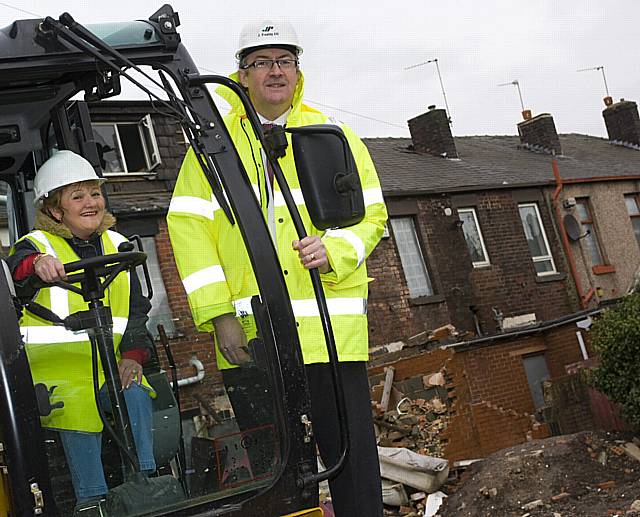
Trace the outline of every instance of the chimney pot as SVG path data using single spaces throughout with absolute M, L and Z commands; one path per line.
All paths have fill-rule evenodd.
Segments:
M 531 110 L 527 109 L 521 112 L 524 121 L 529 120 L 532 118 L 532 114 Z
M 605 96 L 603 100 L 605 105 L 607 106 L 611 106 L 613 104 L 613 100 L 611 96 Z
M 429 105 L 428 108 L 429 111 L 435 110 L 436 109 L 436 105 Z

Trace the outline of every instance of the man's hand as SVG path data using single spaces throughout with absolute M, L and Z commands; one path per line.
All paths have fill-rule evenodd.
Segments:
M 227 361 L 233 364 L 240 365 L 249 362 L 251 359 L 248 353 L 247 340 L 244 330 L 233 314 L 224 314 L 214 319 L 213 321 L 220 351 Z
M 309 269 L 318 268 L 321 273 L 328 273 L 331 269 L 326 252 L 326 249 L 320 237 L 316 236 L 308 236 L 300 240 L 293 240 L 292 245 L 293 249 L 297 250 L 299 255 L 300 261 L 304 268 Z
M 126 390 L 134 381 L 141 385 L 142 380 L 142 367 L 139 363 L 132 359 L 121 359 L 118 365 L 118 369 L 122 385 Z
M 67 276 L 62 263 L 59 259 L 50 255 L 41 255 L 35 259 L 34 266 L 34 272 L 43 282 L 52 283 L 61 280 L 65 280 Z

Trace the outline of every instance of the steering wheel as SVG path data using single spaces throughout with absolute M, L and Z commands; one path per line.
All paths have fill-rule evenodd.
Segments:
M 61 280 L 51 283 L 44 282 L 34 275 L 31 280 L 30 285 L 37 289 L 50 287 L 54 285 L 74 292 L 83 296 L 84 290 L 72 284 L 85 284 L 89 279 L 99 284 L 100 290 L 104 290 L 115 278 L 118 274 L 125 270 L 133 268 L 145 262 L 147 257 L 146 253 L 138 251 L 128 251 L 111 254 L 101 255 L 71 262 L 64 265 L 66 273 L 80 272 L 68 275 L 66 280 Z M 104 281 L 100 283 L 98 278 L 107 277 Z
M 69 274 L 78 271 L 83 271 L 68 276 L 65 282 L 70 284 L 81 283 L 86 280 L 88 274 L 93 274 L 98 277 L 109 277 L 114 273 L 116 275 L 122 271 L 133 268 L 143 263 L 147 257 L 146 253 L 137 251 L 128 251 L 111 254 L 102 255 L 70 262 L 64 265 L 65 272 Z

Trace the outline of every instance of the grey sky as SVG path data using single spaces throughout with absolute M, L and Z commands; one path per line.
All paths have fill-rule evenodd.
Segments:
M 559 132 L 572 132 L 606 136 L 601 114 L 605 89 L 600 71 L 575 72 L 579 69 L 604 65 L 611 96 L 640 101 L 640 73 L 638 69 L 638 26 L 640 2 L 632 0 L 584 1 L 505 1 L 493 0 L 376 2 L 327 0 L 320 2 L 281 0 L 277 2 L 238 1 L 234 2 L 176 0 L 170 3 L 180 13 L 182 38 L 202 72 L 211 71 L 226 74 L 233 70 L 238 34 L 245 21 L 268 17 L 287 17 L 295 26 L 304 49 L 301 61 L 306 80 L 306 96 L 309 104 L 351 125 L 360 136 L 409 136 L 405 121 L 425 111 L 429 104 L 445 107 L 434 64 L 429 64 L 409 70 L 403 68 L 437 57 L 452 117 L 454 135 L 495 134 L 515 134 L 521 110 L 516 87 L 497 85 L 519 79 L 525 106 L 535 113 L 552 112 Z M 4 27 L 15 19 L 31 17 L 7 5 L 38 14 L 56 16 L 67 10 L 81 23 L 146 19 L 163 1 L 135 0 L 84 1 L 0 0 L 0 26 Z

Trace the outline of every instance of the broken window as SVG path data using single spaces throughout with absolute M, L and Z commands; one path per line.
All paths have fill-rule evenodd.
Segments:
M 102 167 L 105 173 L 149 173 L 161 163 L 159 151 L 150 114 L 137 121 L 133 122 L 101 123 L 93 123 L 92 127 L 97 148 Z
M 629 216 L 630 216 L 632 225 L 635 235 L 637 241 L 640 246 L 640 205 L 639 194 L 635 194 L 625 195 L 625 200 Z
M 392 229 L 397 248 L 400 256 L 402 266 L 411 298 L 417 298 L 423 296 L 430 296 L 434 294 L 417 235 L 413 217 L 395 217 L 390 219 Z
M 523 364 L 532 396 L 535 408 L 539 409 L 545 406 L 542 383 L 550 378 L 550 376 L 546 360 L 544 354 L 538 354 L 523 357 Z
M 490 265 L 489 259 L 480 227 L 475 209 L 473 208 L 458 208 L 459 219 L 463 222 L 462 229 L 472 261 L 473 267 L 481 267 Z
M 548 275 L 556 273 L 555 265 L 544 229 L 537 204 L 535 203 L 526 203 L 518 205 L 521 220 L 536 272 L 538 276 Z
M 585 235 L 583 241 L 591 261 L 592 265 L 599 265 L 604 264 L 603 256 L 599 242 L 588 199 L 587 198 L 577 199 L 576 211 L 579 220 L 584 230 Z

